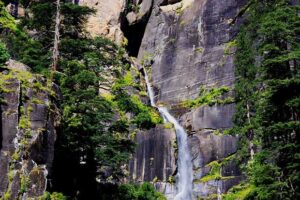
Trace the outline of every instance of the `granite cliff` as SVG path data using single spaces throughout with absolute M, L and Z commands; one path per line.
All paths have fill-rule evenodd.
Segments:
M 157 102 L 169 106 L 189 133 L 189 143 L 193 158 L 194 180 L 193 193 L 195 198 L 200 198 L 216 197 L 218 193 L 218 187 L 223 194 L 231 187 L 239 182 L 243 178 L 234 161 L 234 154 L 237 150 L 237 144 L 238 138 L 223 134 L 226 129 L 232 127 L 232 117 L 234 113 L 234 103 L 230 102 L 217 104 L 195 106 L 189 109 L 181 104 L 185 101 L 198 98 L 200 88 L 210 89 L 224 87 L 228 87 L 229 91 L 220 98 L 227 98 L 233 95 L 232 90 L 235 78 L 233 61 L 234 49 L 231 44 L 241 22 L 240 13 L 247 4 L 247 0 L 234 1 L 236 0 L 216 1 L 195 0 L 169 1 L 156 0 L 152 1 L 138 1 L 139 8 L 136 12 L 132 11 L 127 14 L 128 25 L 134 28 L 141 24 L 146 24 L 144 33 L 138 53 L 138 61 L 151 71 L 152 82 L 156 90 L 156 96 Z M 149 131 L 138 133 L 136 138 L 138 145 L 136 153 L 130 165 L 131 178 L 136 181 L 153 181 L 158 189 L 171 199 L 174 197 L 174 187 L 173 178 L 176 174 L 176 154 L 175 133 L 172 129 L 167 130 L 161 127 Z M 220 172 L 215 173 L 216 168 Z
M 47 185 L 47 175 L 51 172 L 54 155 L 54 145 L 56 138 L 56 128 L 59 122 L 59 111 L 57 107 L 59 99 L 59 89 L 54 85 L 43 77 L 32 74 L 27 66 L 14 60 L 9 60 L 6 66 L 2 68 L 0 74 L 1 98 L 1 106 L 0 113 L 1 117 L 0 124 L 0 148 L 1 152 L 0 157 L 0 196 L 4 199 L 36 199 L 45 193 Z

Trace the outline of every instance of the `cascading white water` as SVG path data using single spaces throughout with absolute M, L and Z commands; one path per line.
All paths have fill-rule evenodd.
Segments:
M 191 156 L 188 148 L 187 135 L 184 129 L 175 118 L 171 115 L 166 107 L 164 107 L 156 106 L 154 97 L 154 93 L 147 74 L 146 70 L 144 69 L 146 83 L 149 97 L 150 98 L 151 106 L 156 107 L 159 111 L 164 120 L 169 122 L 173 124 L 175 128 L 176 132 L 178 149 L 178 170 L 177 174 L 178 178 L 177 187 L 177 193 L 174 199 L 177 200 L 191 200 L 192 198 L 192 183 L 193 179 L 192 166 Z
M 219 184 L 218 185 L 217 191 L 218 195 L 217 193 L 218 197 L 218 200 L 222 200 L 222 195 L 221 190 Z

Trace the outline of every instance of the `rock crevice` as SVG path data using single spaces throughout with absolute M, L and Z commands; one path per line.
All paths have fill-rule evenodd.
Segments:
M 1 72 L 0 76 L 3 81 L 1 85 L 2 92 L 1 115 L 1 132 L 2 138 L 1 142 L 0 167 L 0 197 L 3 197 L 4 199 L 35 198 L 42 196 L 46 189 L 47 181 L 47 176 L 51 169 L 54 152 L 54 143 L 56 139 L 56 124 L 55 119 L 58 114 L 51 111 L 56 108 L 56 104 L 51 104 L 53 98 L 59 94 L 57 93 L 53 96 L 50 90 L 53 90 L 47 86 L 47 81 L 42 77 L 33 75 L 28 71 L 27 67 L 20 63 L 10 60 L 6 70 Z

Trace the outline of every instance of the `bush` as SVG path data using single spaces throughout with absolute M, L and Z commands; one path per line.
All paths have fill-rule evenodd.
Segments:
M 5 63 L 10 57 L 10 56 L 6 48 L 5 44 L 0 41 L 0 66 L 4 64 L 5 64 Z
M 212 88 L 208 90 L 207 90 L 203 87 L 200 88 L 199 97 L 193 100 L 188 100 L 184 102 L 183 103 L 184 106 L 191 108 L 200 107 L 200 106 L 207 105 L 212 106 L 216 104 L 224 104 L 233 103 L 234 101 L 234 99 L 229 97 L 225 99 L 222 99 L 222 96 L 230 91 L 230 88 L 226 87 L 227 86 L 223 86 L 219 88 Z
M 166 199 L 161 193 L 157 192 L 153 186 L 149 183 L 144 183 L 141 185 L 126 184 L 119 186 L 117 194 L 115 198 L 112 199 L 121 200 L 164 200 Z
M 43 196 L 38 199 L 41 200 L 67 200 L 67 197 L 62 194 L 63 193 L 53 192 L 54 193 L 45 192 Z

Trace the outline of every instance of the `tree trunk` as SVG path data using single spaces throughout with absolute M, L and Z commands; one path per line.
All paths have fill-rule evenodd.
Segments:
M 250 141 L 249 143 L 250 155 L 252 161 L 254 157 L 254 145 L 252 141 L 254 136 L 253 130 L 251 128 L 250 133 L 249 139 Z M 247 108 L 247 116 L 248 122 L 251 126 L 251 120 L 250 107 L 248 101 L 246 106 Z
M 51 69 L 52 71 L 56 71 L 57 70 L 57 66 L 59 55 L 59 47 L 60 35 L 59 31 L 60 25 L 60 0 L 57 0 L 56 2 L 57 6 L 56 11 L 55 30 L 54 43 L 52 55 L 52 64 Z

